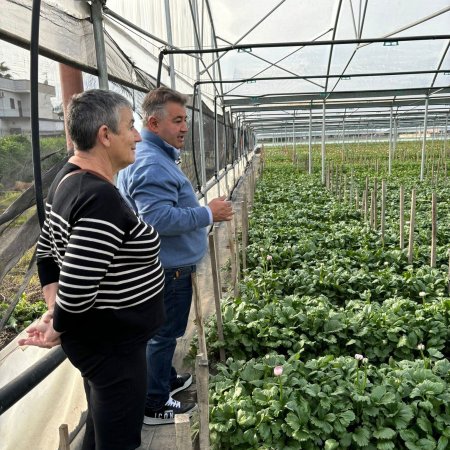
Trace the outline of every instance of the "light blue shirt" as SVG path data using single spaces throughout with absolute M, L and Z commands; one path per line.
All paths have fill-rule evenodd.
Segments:
M 117 183 L 118 188 L 129 204 L 140 217 L 155 228 L 161 237 L 161 249 L 160 258 L 164 268 L 175 268 L 199 263 L 207 250 L 207 226 L 213 223 L 212 213 L 209 207 L 200 206 L 192 186 L 189 180 L 176 163 L 180 152 L 146 128 L 141 131 L 142 141 L 136 144 L 136 162 L 119 172 Z

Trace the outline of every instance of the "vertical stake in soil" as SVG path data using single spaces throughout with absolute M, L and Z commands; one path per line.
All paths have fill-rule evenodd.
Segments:
M 207 355 L 206 341 L 205 334 L 202 311 L 199 293 L 198 287 L 197 276 L 196 272 L 191 274 L 193 292 L 193 296 L 195 312 L 195 318 L 198 337 L 199 352 L 205 355 Z
M 238 223 L 237 218 L 238 217 L 234 216 L 235 239 L 236 249 L 236 281 L 234 293 L 234 294 L 236 298 L 239 294 L 239 286 L 241 270 L 240 261 L 240 248 L 238 232 Z
M 235 241 L 233 238 L 233 232 L 232 228 L 234 223 L 234 220 L 228 221 L 226 223 L 228 238 L 228 245 L 230 249 L 231 274 L 231 283 L 234 290 L 237 283 L 237 279 L 236 256 L 236 252 Z
M 190 419 L 188 414 L 175 414 L 175 423 L 176 445 L 176 450 L 193 450 L 191 438 Z
M 221 294 L 219 278 L 218 273 L 217 254 L 216 249 L 216 241 L 214 237 L 214 232 L 209 234 L 209 245 L 212 274 L 214 295 L 214 299 L 216 315 L 217 326 L 218 340 L 224 344 L 223 324 L 220 301 L 221 301 Z M 225 362 L 225 352 L 224 347 L 221 347 L 219 351 L 220 359 L 221 362 Z
M 373 191 L 371 192 L 370 211 L 370 227 L 374 229 L 375 227 L 375 192 Z
M 400 224 L 400 240 L 399 244 L 400 246 L 400 250 L 403 250 L 404 246 L 404 188 L 402 185 L 400 188 L 400 218 L 399 216 Z
M 59 445 L 58 450 L 70 450 L 70 443 L 68 429 L 68 425 L 66 424 L 61 424 L 59 428 Z
M 197 355 L 195 369 L 196 375 L 197 397 L 199 413 L 199 439 L 200 449 L 210 449 L 209 434 L 209 400 L 208 396 L 209 384 L 209 374 L 208 361 L 202 353 Z
M 416 199 L 416 193 L 415 189 L 412 190 L 411 201 L 410 224 L 409 236 L 408 255 L 408 263 L 412 265 L 413 259 L 413 255 L 414 233 L 415 221 Z
M 243 270 L 246 270 L 246 250 L 248 243 L 248 212 L 247 197 L 245 193 L 244 194 L 244 195 L 242 203 L 242 264 Z
M 432 194 L 432 225 L 431 248 L 431 255 L 430 266 L 434 268 L 435 266 L 436 268 L 436 249 L 437 227 L 437 205 L 436 194 L 434 191 Z
M 214 224 L 213 229 L 213 236 L 215 251 L 215 257 L 217 276 L 217 281 L 218 289 L 221 297 L 222 292 L 221 271 L 220 272 L 221 266 L 220 260 L 219 241 L 219 231 L 220 225 L 218 224 Z
M 385 240 L 385 220 L 386 200 L 386 182 L 383 178 L 382 183 L 382 189 L 381 210 L 381 237 L 382 243 L 384 246 Z
M 377 230 L 377 203 L 378 189 L 377 178 L 375 178 L 374 181 L 374 185 L 373 198 L 374 196 L 373 205 L 373 229 Z

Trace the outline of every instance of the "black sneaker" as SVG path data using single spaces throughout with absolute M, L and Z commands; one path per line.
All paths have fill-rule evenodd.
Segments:
M 144 419 L 144 424 L 149 425 L 157 425 L 170 424 L 174 423 L 176 414 L 188 414 L 190 417 L 197 408 L 197 404 L 193 403 L 181 402 L 173 399 L 171 396 L 166 403 L 164 407 L 158 410 L 152 410 L 146 407 Z
M 175 380 L 171 383 L 171 387 L 170 396 L 172 396 L 177 393 L 189 387 L 192 383 L 192 375 L 188 373 L 182 373 L 184 374 L 179 374 Z

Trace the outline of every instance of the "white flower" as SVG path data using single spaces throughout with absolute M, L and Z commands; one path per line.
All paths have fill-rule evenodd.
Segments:
M 274 369 L 274 375 L 277 376 L 281 376 L 283 372 L 283 367 L 281 366 L 276 366 Z
M 368 362 L 368 358 L 366 357 L 364 358 L 363 358 L 362 362 L 363 364 L 367 364 Z
M 417 349 L 421 351 L 423 351 L 425 349 L 425 345 L 421 343 L 417 345 Z
M 426 292 L 422 291 L 420 292 L 419 293 L 420 298 L 421 297 L 425 297 L 427 295 Z
M 266 259 L 268 260 L 266 261 L 271 261 L 272 260 L 272 256 L 271 255 L 267 255 Z
M 359 361 L 362 361 L 364 358 L 365 357 L 361 354 L 355 354 L 355 359 Z

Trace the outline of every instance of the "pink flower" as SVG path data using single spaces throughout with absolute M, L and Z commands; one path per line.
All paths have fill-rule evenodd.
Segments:
M 283 372 L 283 367 L 281 366 L 276 366 L 274 369 L 274 375 L 277 376 L 281 376 Z
M 272 260 L 272 256 L 271 255 L 267 255 L 266 259 L 268 260 L 266 261 L 271 261 Z

